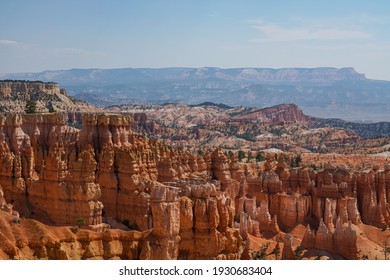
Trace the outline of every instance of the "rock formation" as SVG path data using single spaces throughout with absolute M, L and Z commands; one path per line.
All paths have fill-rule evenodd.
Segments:
M 0 259 L 28 260 L 31 259 L 76 260 L 85 259 L 93 260 L 98 259 L 140 259 L 143 252 L 146 251 L 147 241 L 150 231 L 138 232 L 140 231 L 124 231 L 116 229 L 106 230 L 103 232 L 92 231 L 84 229 L 67 227 L 54 227 L 43 224 L 35 220 L 27 219 L 14 220 L 14 216 L 0 210 L 0 225 L 1 229 L 0 240 Z
M 151 105 L 121 105 L 105 108 L 113 112 L 125 113 L 133 115 L 132 129 L 173 147 L 186 147 L 192 149 L 206 146 L 214 149 L 221 147 L 232 150 L 262 150 L 270 148 L 276 148 L 288 152 L 294 152 L 315 151 L 344 153 L 346 151 L 352 152 L 352 147 L 357 148 L 354 144 L 360 140 L 363 147 L 373 147 L 375 143 L 361 139 L 362 133 L 366 130 L 365 126 L 350 123 L 346 123 L 323 119 L 317 119 L 304 115 L 301 109 L 294 104 L 283 104 L 267 108 L 251 107 L 238 107 L 232 108 L 204 103 L 194 106 L 179 104 Z M 380 133 L 378 127 L 368 127 L 364 135 L 375 135 L 382 137 L 389 134 L 388 129 L 384 124 Z M 355 129 L 351 130 L 352 125 Z M 369 132 L 374 130 L 378 132 Z
M 0 81 L 0 95 L 9 96 L 13 93 L 24 93 L 31 94 L 35 93 L 56 94 L 61 94 L 66 95 L 66 89 L 60 89 L 59 84 L 51 82 L 47 83 L 42 82 L 38 81 L 33 82 L 27 81 L 18 81 L 6 80 L 4 81 Z
M 280 123 L 301 123 L 308 122 L 309 118 L 305 116 L 301 109 L 300 109 L 294 104 L 283 104 L 279 105 L 256 111 L 258 112 L 251 113 L 241 117 L 235 117 L 232 119 L 239 120 L 251 120 L 256 118 L 263 122 Z
M 301 246 L 307 249 L 314 249 L 324 250 L 331 253 L 338 254 L 347 259 L 357 259 L 358 255 L 357 235 L 360 230 L 353 224 L 351 222 L 347 223 L 343 223 L 339 217 L 337 220 L 335 229 L 329 230 L 325 223 L 321 219 L 317 232 L 311 230 L 309 226 L 308 226 L 302 241 Z
M 68 96 L 65 89 L 60 88 L 58 84 L 53 82 L 29 81 L 7 80 L 2 80 L 0 83 L 0 112 L 21 113 L 25 111 L 27 102 L 34 102 L 36 111 L 39 112 L 68 111 L 99 111 L 99 109 L 87 103 Z
M 389 224 L 390 219 L 389 196 L 389 174 L 390 168 L 387 164 L 384 171 L 380 172 L 377 170 L 372 170 L 358 174 L 357 179 L 357 197 L 362 214 L 362 219 L 364 223 L 374 225 L 381 228 L 386 228 Z
M 232 229 L 234 206 L 232 200 L 225 194 L 220 193 L 221 183 L 216 181 L 216 186 L 209 181 L 209 174 L 217 172 L 218 161 L 214 164 L 206 158 L 194 158 L 187 152 L 173 151 L 155 141 L 149 140 L 131 131 L 130 117 L 122 115 L 88 114 L 83 115 L 82 130 L 67 126 L 67 115 L 59 113 L 40 115 L 23 115 L 1 116 L 0 121 L 0 151 L 2 163 L 0 167 L 0 182 L 4 190 L 4 197 L 13 202 L 24 217 L 33 217 L 50 224 L 61 225 L 73 225 L 80 224 L 96 231 L 103 231 L 107 228 L 102 221 L 106 218 L 113 218 L 141 231 L 152 230 L 139 257 L 146 259 L 206 258 L 235 259 L 240 258 L 241 240 L 238 229 Z M 191 185 L 190 178 L 203 182 Z M 215 244 L 215 248 L 208 246 L 203 248 L 204 244 Z M 184 205 L 182 201 L 191 201 Z M 188 246 L 188 242 L 195 246 Z
M 252 238 L 273 238 L 273 243 L 284 242 L 285 254 L 290 256 L 298 245 L 307 250 L 321 250 L 346 258 L 358 258 L 359 228 L 368 224 L 385 230 L 389 225 L 390 166 L 386 165 L 383 171 L 376 169 L 352 173 L 346 166 L 325 165 L 323 170 L 315 171 L 303 164 L 289 169 L 282 156 L 275 161 L 274 155 L 268 155 L 264 164 L 238 162 L 237 157 L 230 157 L 221 149 L 196 155 L 184 149 L 173 149 L 157 141 L 146 138 L 132 130 L 133 115 L 91 113 L 80 116 L 58 113 L 47 114 L 5 115 L 0 117 L 0 209 L 10 231 L 4 242 L 14 242 L 15 228 L 9 221 L 24 218 L 31 218 L 67 229 L 64 235 L 59 234 L 56 229 L 23 219 L 27 236 L 31 227 L 55 232 L 47 241 L 26 238 L 22 246 L 0 247 L 0 254 L 9 258 L 74 258 L 187 259 L 240 259 L 242 251 L 246 252 L 244 258 L 248 258 Z M 286 232 L 293 236 L 298 226 L 309 226 L 304 234 L 298 238 L 286 238 Z M 115 221 L 123 224 L 120 228 L 137 230 L 123 232 L 118 229 L 110 229 L 106 222 Z M 67 124 L 81 120 L 81 130 Z M 77 247 L 73 256 L 67 246 Z M 77 228 L 78 232 L 72 233 L 69 226 Z
M 359 228 L 364 223 L 384 229 L 389 227 L 389 214 L 387 177 L 390 167 L 386 165 L 384 171 L 379 171 L 377 167 L 373 170 L 352 174 L 345 165 L 337 167 L 330 164 L 325 165 L 324 169 L 317 173 L 303 165 L 298 168 L 288 170 L 280 156 L 275 172 L 275 165 L 271 156 L 266 158 L 263 171 L 259 173 L 258 177 L 251 175 L 247 176 L 248 186 L 248 193 L 246 198 L 242 198 L 244 207 L 239 208 L 241 212 L 240 231 L 243 239 L 247 240 L 249 234 L 253 236 L 266 235 L 270 233 L 274 235 L 284 231 L 288 232 L 298 225 L 309 225 L 300 246 L 308 250 L 321 250 L 350 259 L 359 258 L 359 246 L 363 241 L 358 241 L 362 234 Z M 293 245 L 288 237 L 285 241 L 286 254 L 295 259 L 292 246 L 296 249 L 298 245 Z M 310 225 L 318 230 L 313 230 Z M 291 252 L 287 252 L 289 247 Z

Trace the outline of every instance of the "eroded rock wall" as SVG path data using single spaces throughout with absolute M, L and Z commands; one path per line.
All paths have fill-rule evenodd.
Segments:
M 344 243 L 335 240 L 336 236 L 345 236 L 344 225 L 365 223 L 383 228 L 389 226 L 390 166 L 385 166 L 384 171 L 376 169 L 354 174 L 344 166 L 326 165 L 323 170 L 316 172 L 304 165 L 290 170 L 281 156 L 276 162 L 273 156 L 268 156 L 264 165 L 239 163 L 236 158 L 230 158 L 220 149 L 200 155 L 195 155 L 187 151 L 174 150 L 156 141 L 145 138 L 131 130 L 131 116 L 114 114 L 83 114 L 81 129 L 68 126 L 69 116 L 63 113 L 46 114 L 14 115 L 0 116 L 0 184 L 2 188 L 2 198 L 7 200 L 24 217 L 30 217 L 57 225 L 72 225 L 81 224 L 96 229 L 102 229 L 104 220 L 115 219 L 133 229 L 141 231 L 151 230 L 138 257 L 145 259 L 239 259 L 243 240 L 247 240 L 247 235 L 260 236 L 267 231 L 275 235 L 282 231 L 287 233 L 299 224 L 309 224 L 318 230 L 310 246 L 314 248 L 328 248 L 331 253 Z M 352 256 L 355 252 L 344 252 L 344 256 Z

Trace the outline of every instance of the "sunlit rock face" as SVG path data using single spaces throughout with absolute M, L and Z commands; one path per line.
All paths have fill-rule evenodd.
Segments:
M 133 238 L 138 251 L 132 251 L 132 258 L 151 259 L 240 259 L 245 246 L 249 246 L 251 238 L 271 237 L 280 240 L 290 240 L 284 246 L 291 249 L 288 244 L 295 246 L 297 242 L 284 237 L 298 226 L 309 226 L 300 240 L 304 248 L 326 251 L 347 258 L 357 258 L 361 224 L 366 224 L 385 229 L 389 226 L 390 165 L 361 172 L 352 172 L 345 166 L 325 165 L 323 170 L 315 171 L 303 164 L 295 168 L 289 168 L 282 157 L 268 156 L 263 164 L 239 163 L 235 157 L 229 157 L 221 148 L 198 155 L 186 150 L 174 149 L 132 131 L 134 116 L 117 114 L 86 113 L 79 116 L 83 124 L 78 129 L 69 125 L 69 114 L 52 113 L 47 114 L 0 115 L 0 206 L 2 211 L 13 217 L 30 217 L 45 223 L 58 226 L 80 226 L 100 232 L 108 230 L 107 221 L 116 221 L 123 226 L 146 234 Z M 103 251 L 90 245 L 103 258 L 130 256 L 130 251 L 119 253 L 125 237 L 118 237 L 112 247 L 112 251 Z

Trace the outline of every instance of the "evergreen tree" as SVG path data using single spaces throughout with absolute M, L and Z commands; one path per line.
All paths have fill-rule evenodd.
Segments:
M 299 167 L 299 166 L 302 161 L 301 155 L 299 154 L 291 160 L 291 166 L 294 167 Z
M 262 153 L 260 152 L 258 152 L 256 156 L 256 162 L 264 161 L 265 159 Z
M 48 105 L 48 109 L 50 113 L 56 112 L 56 111 L 52 103 L 50 102 Z
M 300 246 L 298 246 L 294 251 L 294 253 L 296 260 L 301 260 L 302 258 L 303 248 Z
M 239 161 L 241 162 L 242 160 L 245 156 L 245 152 L 241 150 L 240 151 L 239 149 L 238 154 L 237 156 Z
M 26 103 L 25 109 L 25 113 L 29 114 L 33 114 L 37 112 L 37 110 L 36 105 L 37 105 L 36 101 L 30 100 L 29 99 Z
M 252 253 L 252 259 L 255 260 L 263 260 L 265 259 L 267 255 L 266 250 L 267 252 L 270 243 L 268 242 L 266 243 L 260 247 L 259 251 L 256 251 Z

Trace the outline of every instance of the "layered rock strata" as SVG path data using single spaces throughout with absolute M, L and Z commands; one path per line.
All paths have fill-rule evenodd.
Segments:
M 180 252 L 179 258 L 184 259 L 239 259 L 242 239 L 238 229 L 233 228 L 234 208 L 232 204 L 232 200 L 225 194 L 219 192 L 214 184 L 205 182 L 201 183 L 193 181 L 181 187 L 183 196 L 180 199 L 180 237 L 181 239 L 179 248 Z
M 114 219 L 133 229 L 149 232 L 136 258 L 152 259 L 239 259 L 244 239 L 247 244 L 248 234 L 257 237 L 269 234 L 275 235 L 293 230 L 298 224 L 310 225 L 302 246 L 324 250 L 350 258 L 356 257 L 356 251 L 339 250 L 352 233 L 354 226 L 363 223 L 383 228 L 389 227 L 390 166 L 386 165 L 383 172 L 378 169 L 353 174 L 346 166 L 326 165 L 323 170 L 316 172 L 304 165 L 289 170 L 282 156 L 275 162 L 273 156 L 268 156 L 264 164 L 245 164 L 238 162 L 236 157 L 230 158 L 220 149 L 197 156 L 185 150 L 175 150 L 132 131 L 132 116 L 112 114 L 85 114 L 81 117 L 58 113 L 47 114 L 13 115 L 0 116 L 0 184 L 2 188 L 0 202 L 2 209 L 6 209 L 4 198 L 13 206 L 10 212 L 17 211 L 24 217 L 30 217 L 56 225 L 81 225 L 100 232 L 108 230 L 102 221 Z M 74 122 L 82 119 L 82 129 L 68 126 L 70 116 Z
M 121 115 L 84 114 L 81 130 L 66 125 L 68 116 L 58 113 L 41 115 L 24 115 L 2 116 L 0 120 L 0 151 L 2 162 L 0 166 L 0 183 L 8 200 L 12 201 L 24 217 L 32 217 L 56 225 L 72 225 L 81 224 L 95 230 L 104 230 L 103 220 L 114 218 L 133 228 L 141 230 L 152 230 L 140 257 L 144 259 L 206 258 L 235 259 L 239 258 L 241 239 L 238 230 L 232 228 L 234 206 L 230 199 L 220 192 L 221 186 L 220 182 L 216 182 L 211 193 L 207 191 L 208 187 L 198 184 L 197 189 L 184 194 L 178 194 L 189 185 L 185 184 L 179 188 L 173 186 L 199 177 L 205 185 L 214 168 L 210 157 L 195 157 L 187 152 L 173 151 L 155 141 L 149 140 L 131 131 L 130 117 Z M 188 242 L 196 245 L 189 252 L 185 236 L 191 231 Z M 216 244 L 214 248 L 209 247 L 202 249 L 204 242 Z M 186 213 L 193 219 L 186 223 Z M 180 202 L 190 200 L 186 207 Z M 179 234 L 183 233 L 183 243 Z M 205 190 L 205 194 L 199 195 Z
M 0 80 L 0 112 L 19 113 L 27 111 L 31 113 L 35 112 L 76 111 L 81 111 L 85 112 L 92 111 L 101 111 L 101 110 L 83 101 L 67 96 L 66 90 L 59 87 L 58 83 L 35 81 L 13 80 Z
M 0 81 L 0 95 L 9 96 L 13 93 L 25 93 L 29 94 L 36 93 L 55 94 L 59 94 L 66 95 L 66 90 L 60 88 L 58 84 L 53 82 L 49 83 L 37 81 L 16 81 L 6 80 L 4 81 Z
M 5 212 L 0 210 L 0 259 L 28 260 L 33 259 L 74 260 L 82 260 L 109 259 L 113 260 L 126 259 L 140 259 L 147 250 L 147 241 L 150 231 L 138 232 L 140 231 L 124 231 L 116 229 L 107 230 L 103 232 L 99 232 L 76 228 L 64 227 L 54 227 L 43 224 L 35 220 L 27 219 L 14 220 L 14 216 Z
M 317 231 L 311 230 L 309 226 L 308 226 L 302 241 L 301 244 L 302 247 L 308 249 L 313 249 L 324 250 L 334 254 L 338 254 L 347 259 L 357 259 L 358 255 L 357 236 L 359 231 L 355 224 L 350 223 L 352 222 L 346 223 L 342 222 L 341 218 L 337 218 L 336 227 L 331 230 L 326 226 L 322 219 Z

